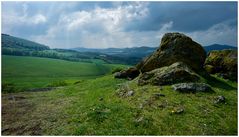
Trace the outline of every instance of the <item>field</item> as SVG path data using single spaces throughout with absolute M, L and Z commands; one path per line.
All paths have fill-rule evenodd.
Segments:
M 114 79 L 112 75 L 108 75 L 103 77 L 92 80 L 85 80 L 80 83 L 51 91 L 47 92 L 34 92 L 7 94 L 2 94 L 2 135 L 237 135 L 237 84 L 233 82 L 227 81 L 217 78 L 210 82 L 215 93 L 207 93 L 185 94 L 173 91 L 169 86 L 165 86 L 161 89 L 156 86 L 147 86 L 137 87 L 134 81 L 128 82 L 125 80 Z M 136 92 L 132 97 L 121 97 L 116 94 L 120 84 L 127 86 Z M 226 103 L 218 104 L 214 104 L 214 100 L 219 95 L 223 95 L 226 99 Z M 184 107 L 184 112 L 177 114 L 172 111 L 179 107 Z M 153 98 L 154 93 L 162 93 L 166 97 Z M 142 102 L 146 105 L 141 107 Z
M 94 63 L 73 62 L 55 59 L 31 57 L 7 56 L 2 56 L 2 77 L 3 83 L 13 83 L 17 89 L 41 88 L 46 87 L 57 81 L 64 81 L 68 84 L 59 85 L 62 87 L 45 91 L 9 93 L 2 93 L 2 135 L 237 135 L 238 131 L 237 118 L 237 83 L 219 78 L 215 76 L 205 82 L 211 85 L 214 91 L 211 93 L 181 93 L 173 91 L 170 86 L 163 86 L 161 87 L 148 85 L 144 86 L 138 86 L 135 80 L 130 81 L 119 79 L 115 79 L 111 73 L 111 70 L 118 67 L 128 67 L 122 65 L 106 64 L 100 60 L 93 60 Z M 124 87 L 135 92 L 132 96 L 120 96 L 119 91 L 120 87 Z M 215 104 L 215 99 L 219 96 L 223 96 L 227 99 L 225 103 Z M 166 95 L 164 96 L 156 97 L 157 92 Z M 179 113 L 174 113 L 179 109 L 184 109 Z
M 45 87 L 50 84 L 62 81 L 66 82 L 67 84 L 71 84 L 76 82 L 80 80 L 89 79 L 95 78 L 107 74 L 105 73 L 110 73 L 111 70 L 116 67 L 125 67 L 122 65 L 105 64 L 102 60 L 92 59 L 91 62 L 93 63 L 78 62 L 64 61 L 64 60 L 44 58 L 34 57 L 14 56 L 2 55 L 2 77 L 3 83 L 13 83 L 16 88 L 21 90 L 25 89 Z

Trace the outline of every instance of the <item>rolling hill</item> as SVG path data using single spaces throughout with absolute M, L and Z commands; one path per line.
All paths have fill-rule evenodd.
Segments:
M 15 51 L 20 51 L 24 52 L 31 51 L 38 51 L 47 50 L 51 49 L 49 47 L 42 44 L 37 43 L 35 42 L 20 38 L 12 36 L 6 34 L 2 34 L 1 36 L 2 40 L 2 44 L 1 42 L 3 49 L 3 54 L 7 54 Z
M 213 50 L 218 50 L 231 49 L 237 49 L 237 47 L 228 45 L 212 44 L 214 45 L 204 46 L 205 51 L 208 52 L 212 51 Z
M 119 57 L 129 57 L 142 58 L 149 55 L 157 49 L 157 47 L 133 47 L 131 48 L 114 48 L 98 49 L 81 48 L 71 48 L 74 50 L 81 52 L 96 52 L 103 53 L 109 55 L 113 55 Z
M 6 34 L 2 34 L 2 54 L 5 55 L 25 56 L 42 57 L 50 58 L 59 59 L 70 61 L 81 62 L 93 62 L 90 60 L 98 59 L 103 61 L 104 62 L 112 64 L 128 64 L 133 65 L 140 60 L 143 55 L 140 55 L 140 59 L 139 57 L 125 56 L 126 55 L 122 56 L 121 55 L 117 56 L 109 54 L 102 53 L 97 51 L 87 50 L 83 51 L 85 52 L 80 52 L 75 50 L 69 49 L 51 49 L 48 47 L 44 45 L 40 44 L 27 40 L 26 40 L 12 36 Z

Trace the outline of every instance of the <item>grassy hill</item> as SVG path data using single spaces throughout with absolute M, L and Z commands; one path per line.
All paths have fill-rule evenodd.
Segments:
M 1 36 L 2 40 L 2 44 L 5 48 L 9 48 L 11 51 L 11 49 L 20 50 L 20 49 L 23 50 L 48 50 L 49 48 L 49 47 L 42 44 L 37 43 L 35 42 L 20 38 L 12 36 L 6 34 L 2 34 Z
M 237 83 L 232 82 L 217 78 L 209 81 L 212 86 L 215 93 L 206 93 L 186 94 L 173 91 L 170 86 L 163 86 L 161 89 L 156 86 L 147 86 L 137 87 L 133 81 L 129 82 L 118 79 L 114 79 L 112 75 L 102 77 L 91 80 L 85 80 L 80 83 L 51 91 L 47 92 L 30 92 L 10 94 L 2 94 L 2 135 L 237 135 Z M 118 96 L 116 91 L 119 87 L 119 83 L 135 90 L 135 95 L 126 98 Z M 214 104 L 213 102 L 218 95 L 223 95 L 226 99 L 226 104 Z M 173 109 L 183 106 L 184 112 L 179 114 L 173 113 Z M 154 98 L 154 93 L 163 93 L 165 97 Z M 140 104 L 145 104 L 142 108 Z
M 1 40 L 2 50 L 2 54 L 11 55 L 28 55 L 33 51 L 38 51 L 47 50 L 51 49 L 49 47 L 42 44 L 37 43 L 35 42 L 20 38 L 12 36 L 5 34 L 1 34 Z
M 67 83 L 73 83 L 80 80 L 98 77 L 110 72 L 113 68 L 124 65 L 120 65 L 106 64 L 101 60 L 93 59 L 90 63 L 82 62 L 74 62 L 55 59 L 32 57 L 14 56 L 2 55 L 2 77 L 3 83 L 10 83 L 14 84 L 18 88 L 22 89 L 33 88 L 46 87 L 46 86 L 55 82 L 64 81 Z

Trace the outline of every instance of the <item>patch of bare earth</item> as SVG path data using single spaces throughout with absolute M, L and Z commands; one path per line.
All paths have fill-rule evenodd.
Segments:
M 41 126 L 41 124 L 40 120 L 34 119 L 32 114 L 35 108 L 35 104 L 30 100 L 28 96 L 19 94 L 3 94 L 2 97 L 2 130 L 1 128 L 2 135 L 41 135 L 42 131 L 40 124 Z

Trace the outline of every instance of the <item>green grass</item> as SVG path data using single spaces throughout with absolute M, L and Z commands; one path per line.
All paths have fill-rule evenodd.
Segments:
M 213 93 L 180 93 L 172 90 L 171 86 L 163 86 L 161 90 L 158 86 L 152 86 L 148 85 L 142 86 L 137 86 L 135 80 L 130 81 L 119 79 L 114 79 L 111 71 L 118 67 L 126 67 L 121 65 L 106 64 L 98 60 L 94 60 L 94 63 L 72 62 L 54 59 L 30 57 L 2 56 L 2 81 L 12 83 L 18 88 L 30 88 L 64 86 L 47 92 L 26 92 L 2 94 L 2 134 L 5 135 L 237 135 L 238 131 L 237 119 L 238 115 L 237 110 L 237 83 L 219 78 L 214 76 L 204 82 L 209 83 L 215 92 Z M 128 97 L 118 96 L 119 88 L 123 86 L 128 91 L 133 90 L 135 95 Z M 220 95 L 226 97 L 226 103 L 218 104 L 214 103 L 215 98 Z M 163 93 L 165 97 L 154 98 L 154 93 Z M 185 111 L 179 114 L 172 113 L 182 107 Z M 12 84 L 6 84 L 7 88 L 11 89 Z
M 2 95 L 2 134 L 5 135 L 91 135 L 237 135 L 238 130 L 237 119 L 237 83 L 217 78 L 211 79 L 210 83 L 215 93 L 202 93 L 190 94 L 176 92 L 172 90 L 170 86 L 163 86 L 162 90 L 156 86 L 137 86 L 135 82 L 117 79 L 114 79 L 112 75 L 108 75 L 103 77 L 90 80 L 85 80 L 75 85 L 71 85 L 66 87 L 48 92 L 20 93 Z M 119 84 L 125 85 L 136 93 L 132 96 L 128 97 L 121 97 L 116 94 Z M 213 101 L 219 95 L 223 95 L 226 99 L 226 104 L 214 104 Z M 184 108 L 184 112 L 180 114 L 175 114 L 171 112 L 180 107 Z M 159 97 L 157 100 L 152 97 L 153 93 L 160 93 L 165 94 L 165 97 Z M 144 104 L 142 108 L 140 104 Z
M 102 60 L 92 59 L 93 63 L 77 62 L 66 61 L 57 59 L 42 58 L 36 57 L 11 56 L 3 55 L 2 58 L 2 78 L 3 82 L 12 83 L 18 88 L 23 89 L 44 87 L 56 81 L 65 81 L 68 83 L 73 83 L 80 80 L 96 78 L 104 75 L 110 72 L 114 68 L 119 66 L 123 67 L 123 65 L 119 65 L 105 64 Z

